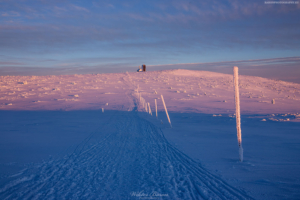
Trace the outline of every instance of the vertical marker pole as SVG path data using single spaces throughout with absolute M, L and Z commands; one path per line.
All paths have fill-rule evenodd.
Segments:
M 236 115 L 236 121 L 237 137 L 239 148 L 239 158 L 242 163 L 243 160 L 243 153 L 242 142 L 241 127 L 240 110 L 240 102 L 239 95 L 238 78 L 238 67 L 236 66 L 235 65 L 233 69 L 234 75 L 234 83 L 235 97 Z
M 156 117 L 158 117 L 157 110 L 157 100 L 155 98 L 155 107 L 156 113 Z
M 102 113 L 104 113 L 104 108 L 102 108 Z
M 148 102 L 146 103 L 147 109 L 148 114 L 150 114 L 149 107 L 149 103 Z
M 150 115 L 152 115 L 151 106 L 150 108 L 150 103 L 148 101 L 148 110 Z
M 171 127 L 172 127 L 170 119 L 168 113 L 165 103 L 163 96 L 162 94 L 161 97 L 164 107 L 168 120 Z

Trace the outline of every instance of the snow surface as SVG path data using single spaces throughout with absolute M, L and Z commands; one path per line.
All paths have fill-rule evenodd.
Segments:
M 0 110 L 71 110 L 86 109 L 90 110 L 103 108 L 113 110 L 129 110 L 134 107 L 132 94 L 138 89 L 144 99 L 152 105 L 154 105 L 154 99 L 163 94 L 169 111 L 183 112 L 218 113 L 226 113 L 230 114 L 234 113 L 234 103 L 233 76 L 214 72 L 183 70 L 169 70 L 165 71 L 160 71 L 141 73 L 104 74 L 82 75 L 40 76 L 1 76 L 1 87 Z M 246 114 L 296 114 L 300 112 L 300 84 L 266 79 L 265 78 L 246 76 L 240 76 L 239 80 L 241 100 L 241 113 Z M 158 110 L 163 110 L 163 106 L 159 104 Z M 271 104 L 273 99 L 275 99 L 275 104 Z M 105 103 L 109 103 L 108 107 Z M 293 120 L 297 117 L 292 117 Z
M 240 76 L 241 123 L 244 154 L 244 162 L 239 162 L 235 125 L 233 75 L 202 71 L 180 70 L 150 72 L 134 73 L 76 75 L 48 76 L 0 76 L 0 83 L 0 195 L 1 199 L 129 199 L 149 198 L 166 199 L 297 199 L 300 194 L 300 161 L 299 157 L 300 149 L 300 114 L 300 84 L 247 76 Z M 160 97 L 162 93 L 172 122 L 172 129 L 169 124 Z M 140 100 L 140 96 L 151 105 L 152 115 L 147 114 Z M 155 116 L 154 99 L 158 99 L 158 120 Z

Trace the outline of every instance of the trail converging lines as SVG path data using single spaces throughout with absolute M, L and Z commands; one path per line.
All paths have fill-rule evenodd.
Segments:
M 171 145 L 164 137 L 162 131 L 152 123 L 139 116 L 138 112 L 133 111 L 115 114 L 108 118 L 106 125 L 92 133 L 76 148 L 72 154 L 63 158 L 46 162 L 25 171 L 14 180 L 0 189 L 0 199 L 137 199 L 149 197 L 156 199 L 252 199 L 243 192 L 232 187 L 222 180 L 205 170 L 201 165 L 190 158 Z

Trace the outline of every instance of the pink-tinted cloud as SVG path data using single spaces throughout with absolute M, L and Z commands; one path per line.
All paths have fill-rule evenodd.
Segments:
M 200 17 L 204 17 L 205 20 L 225 20 L 240 19 L 251 16 L 261 16 L 270 14 L 274 15 L 275 14 L 282 14 L 292 12 L 299 12 L 299 4 L 290 5 L 281 4 L 283 5 L 266 4 L 262 1 L 244 1 L 234 0 L 220 1 L 216 0 L 195 2 L 196 1 L 176 1 L 176 0 L 172 2 L 173 7 L 179 11 L 185 12 L 188 16 L 190 12 Z M 161 4 L 157 7 L 166 9 Z
M 170 63 L 174 60 L 179 63 L 211 61 L 216 60 L 237 60 L 255 58 L 263 58 L 291 56 L 299 55 L 300 38 L 299 5 L 268 5 L 259 0 L 248 1 L 228 0 L 224 1 L 216 0 L 192 1 L 176 0 L 169 2 L 155 0 L 149 1 L 130 0 L 125 2 L 120 0 L 90 2 L 86 1 L 55 0 L 51 1 L 39 0 L 0 1 L 3 16 L 0 20 L 0 55 L 12 55 L 22 57 L 44 56 L 44 59 L 53 59 L 64 60 L 80 58 L 90 55 L 102 57 L 130 57 L 135 56 L 140 58 L 139 62 L 145 60 L 149 63 Z M 15 11 L 19 16 L 12 16 Z
M 0 62 L 0 66 L 4 66 L 13 65 L 24 65 L 24 63 L 18 62 L 13 62 L 7 61 L 5 62 Z
M 88 9 L 83 7 L 72 4 L 70 6 L 71 9 L 78 11 L 90 12 Z
M 3 17 L 19 17 L 20 15 L 20 13 L 13 11 L 7 11 L 9 12 L 4 12 L 0 15 Z

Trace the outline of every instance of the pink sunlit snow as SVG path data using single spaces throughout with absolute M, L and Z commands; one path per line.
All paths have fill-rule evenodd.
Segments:
M 46 76 L 0 76 L 0 85 L 0 199 L 138 199 L 142 197 L 161 199 L 292 199 L 299 197 L 300 177 L 299 169 L 300 117 L 300 84 L 249 76 L 239 75 L 240 105 L 244 155 L 243 162 L 239 161 L 237 150 L 233 75 L 205 71 L 181 70 L 152 71 L 152 72 Z

